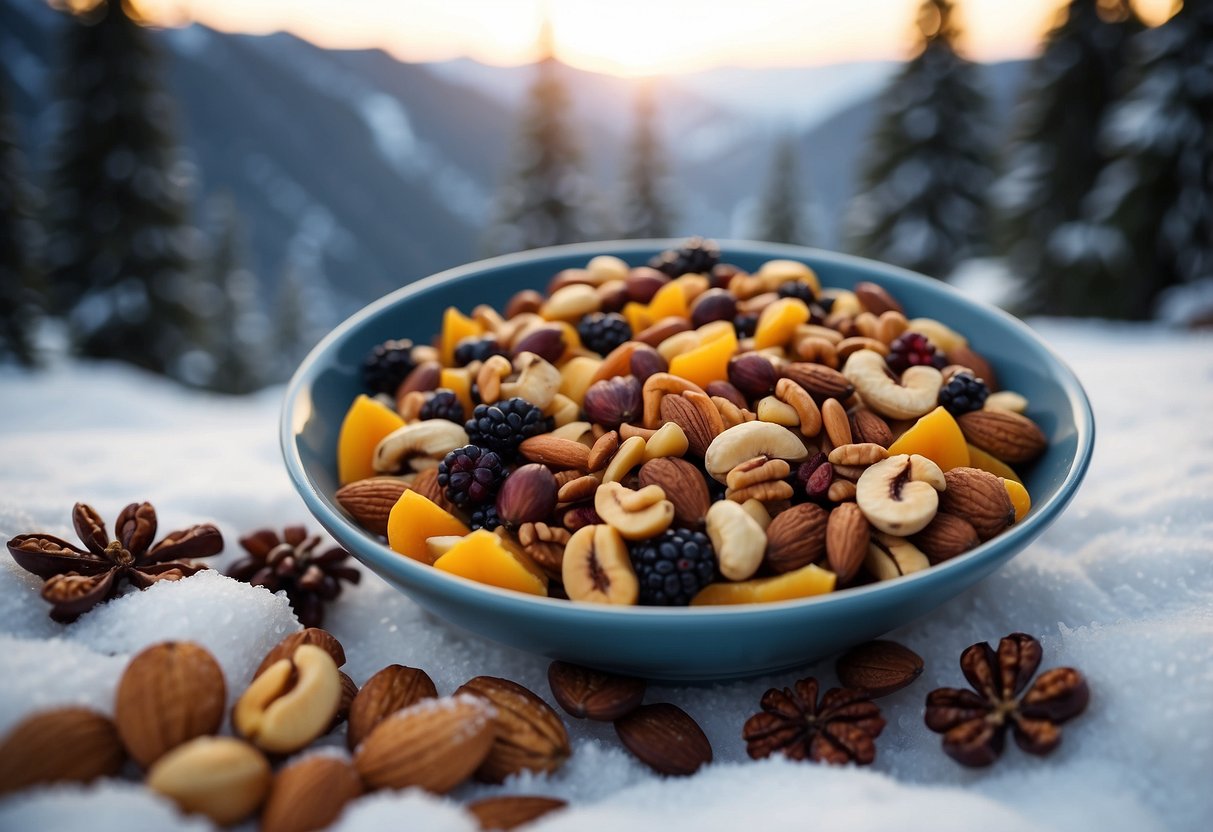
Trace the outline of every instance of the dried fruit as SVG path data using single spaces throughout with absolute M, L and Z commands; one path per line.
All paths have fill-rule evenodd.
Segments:
M 615 721 L 616 732 L 624 746 L 640 760 L 659 774 L 674 776 L 686 776 L 694 773 L 702 766 L 711 762 L 713 754 L 710 742 L 693 718 L 675 705 L 666 702 L 641 706 Z
M 394 664 L 382 669 L 369 678 L 358 692 L 349 708 L 347 732 L 347 745 L 353 751 L 379 723 L 393 714 L 420 701 L 437 697 L 437 690 L 431 678 L 421 669 Z
M 496 708 L 496 734 L 491 750 L 476 772 L 477 779 L 493 783 L 503 782 L 506 777 L 525 771 L 549 773 L 559 768 L 572 753 L 567 730 L 560 718 L 552 708 L 529 689 L 510 680 L 491 676 L 479 676 L 468 681 L 455 692 L 483 697 Z
M 548 668 L 548 680 L 553 696 L 559 705 L 571 716 L 599 721 L 612 721 L 629 713 L 640 705 L 644 697 L 646 685 L 643 679 L 612 674 L 563 661 L 553 661 Z
M 586 391 L 583 406 L 587 419 L 608 429 L 617 429 L 621 423 L 638 421 L 643 412 L 643 404 L 640 381 L 634 375 L 623 375 L 595 382 L 590 385 Z
M 826 692 L 818 703 L 818 681 L 810 676 L 796 682 L 792 688 L 770 689 L 761 698 L 762 712 L 747 719 L 742 733 L 750 758 L 761 759 L 778 752 L 793 760 L 809 760 L 839 765 L 850 763 L 870 765 L 876 757 L 875 741 L 886 724 L 878 708 L 863 691 L 834 688 Z
M 884 640 L 875 640 L 856 646 L 840 656 L 836 663 L 836 670 L 839 680 L 845 687 L 861 691 L 874 698 L 885 696 L 902 689 L 913 683 L 923 671 L 923 659 L 911 650 L 895 642 Z
M 102 714 L 81 707 L 64 707 L 32 714 L 13 727 L 0 743 L 0 796 L 36 785 L 63 782 L 89 782 L 97 778 L 117 774 L 126 757 L 114 723 Z
M 538 464 L 527 464 L 517 468 L 505 479 L 497 496 L 496 505 L 497 514 L 507 527 L 514 528 L 524 523 L 539 522 L 549 517 L 556 507 L 558 490 L 556 480 L 551 471 L 546 466 Z

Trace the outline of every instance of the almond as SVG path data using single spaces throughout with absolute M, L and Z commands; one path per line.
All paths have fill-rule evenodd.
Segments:
M 836 399 L 828 399 L 821 405 L 821 414 L 824 428 L 831 443 L 836 447 L 866 441 L 859 439 L 854 439 L 846 411 L 842 404 Z
M 903 308 L 891 294 L 880 285 L 869 281 L 862 281 L 854 284 L 853 291 L 862 307 L 867 311 L 878 316 L 888 311 L 904 313 Z
M 980 410 L 960 415 L 957 421 L 967 441 L 1004 462 L 1013 464 L 1031 461 L 1041 454 L 1047 446 L 1047 438 L 1037 425 L 1030 419 L 1020 414 L 1003 410 Z
M 709 740 L 695 721 L 677 706 L 667 703 L 657 703 L 640 707 L 615 722 L 616 732 L 624 746 L 640 760 L 659 774 L 681 776 L 691 775 L 702 766 L 712 761 L 713 753 Z
M 58 782 L 88 782 L 99 777 L 115 775 L 121 768 L 126 756 L 115 726 L 110 719 L 92 710 L 78 707 L 65 707 L 33 714 L 17 724 L 0 743 L 0 795 L 21 790 L 34 785 Z
M 1000 478 L 980 469 L 965 467 L 958 467 L 944 473 L 947 488 L 939 495 L 939 510 L 959 517 L 968 522 L 981 540 L 989 540 L 1014 522 L 1015 512 L 1008 493 Z
M 866 557 L 870 536 L 870 527 L 859 506 L 851 501 L 838 506 L 831 511 L 828 519 L 826 531 L 826 551 L 830 569 L 836 573 L 839 584 L 845 584 L 852 580 L 858 572 Z
M 828 398 L 847 399 L 854 391 L 854 387 L 841 372 L 822 365 L 803 362 L 793 362 L 785 365 L 782 369 L 783 376 L 794 381 L 807 391 L 818 401 Z
M 821 558 L 825 551 L 828 514 L 821 506 L 806 503 L 789 508 L 777 515 L 767 528 L 767 546 L 765 561 L 772 570 L 779 573 L 789 572 L 807 565 Z
M 646 683 L 642 679 L 612 674 L 563 661 L 553 661 L 549 667 L 548 678 L 550 689 L 557 702 L 566 712 L 575 717 L 601 721 L 613 721 L 639 707 L 645 695 Z
M 656 485 L 660 486 L 674 506 L 675 518 L 679 524 L 691 528 L 701 527 L 707 512 L 711 505 L 711 498 L 705 479 L 696 467 L 682 458 L 664 457 L 645 462 L 639 470 L 639 482 L 641 486 Z
M 388 516 L 402 493 L 410 488 L 401 478 L 386 476 L 378 476 L 352 482 L 337 490 L 335 496 L 340 505 L 364 528 L 374 534 L 386 536 Z
M 931 522 L 920 532 L 912 536 L 912 542 L 927 555 L 932 564 L 942 562 L 962 554 L 979 545 L 980 539 L 972 524 L 960 517 L 940 510 Z
M 706 394 L 689 390 L 679 394 L 663 396 L 659 408 L 661 420 L 673 422 L 679 426 L 687 437 L 690 452 L 699 457 L 704 456 L 709 445 L 725 429 L 719 411 Z
M 437 690 L 432 680 L 423 670 L 399 665 L 389 665 L 373 675 L 361 688 L 350 707 L 347 734 L 347 745 L 352 751 L 382 721 L 393 714 L 422 700 L 437 697 Z
M 991 392 L 995 392 L 999 389 L 996 375 L 992 367 L 986 359 L 967 346 L 959 346 L 947 351 L 946 358 L 949 364 L 960 365 L 971 369 L 976 377 L 984 381 Z
M 457 690 L 456 694 L 469 694 L 482 697 L 496 708 L 496 737 L 487 757 L 476 771 L 477 780 L 494 783 L 503 782 L 506 777 L 525 771 L 549 773 L 559 768 L 570 757 L 571 749 L 567 729 L 557 713 L 545 702 L 530 690 L 510 680 L 488 676 L 479 676 L 470 680 Z
M 481 830 L 510 830 L 531 822 L 553 811 L 564 808 L 568 803 L 559 799 L 540 796 L 511 795 L 506 796 L 483 798 L 468 804 L 467 808 L 476 818 Z
M 529 461 L 549 465 L 555 468 L 587 471 L 590 449 L 580 442 L 543 434 L 526 439 L 519 445 L 519 453 Z
M 355 766 L 363 780 L 369 787 L 400 789 L 415 786 L 443 795 L 469 778 L 489 754 L 495 737 L 495 709 L 482 698 L 468 695 L 458 696 L 425 700 L 397 713 L 380 723 L 361 744 L 355 756 Z
M 280 660 L 292 658 L 297 648 L 302 645 L 307 644 L 318 646 L 331 656 L 338 667 L 344 666 L 346 659 L 343 647 L 337 639 L 325 630 L 317 628 L 307 628 L 287 636 L 268 652 L 254 674 L 254 678 L 260 676 L 266 669 Z
M 192 642 L 164 642 L 147 648 L 132 659 L 119 682 L 115 698 L 115 721 L 119 735 L 131 756 L 146 769 L 167 752 L 195 737 L 217 733 L 223 721 L 226 698 L 226 686 L 221 668 L 206 649 Z
M 837 677 L 844 687 L 862 691 L 873 697 L 885 696 L 909 685 L 922 673 L 924 665 L 922 658 L 908 648 L 892 641 L 876 640 L 854 647 L 839 658 L 836 664 Z
M 281 770 L 274 778 L 260 821 L 259 832 L 310 832 L 326 828 L 338 818 L 346 805 L 362 794 L 363 788 L 357 772 L 349 762 L 338 757 L 316 755 L 298 761 Z
M 421 471 L 414 477 L 411 488 L 419 494 L 449 512 L 454 508 L 446 496 L 445 491 L 438 483 L 437 477 L 438 473 L 437 467 Z
M 887 422 L 874 412 L 865 408 L 860 408 L 850 418 L 850 424 L 853 441 L 857 443 L 872 443 L 887 448 L 893 443 L 894 439 L 892 432 Z

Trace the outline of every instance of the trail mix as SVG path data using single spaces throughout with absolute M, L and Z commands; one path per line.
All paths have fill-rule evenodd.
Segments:
M 363 365 L 366 391 L 351 405 L 339 432 L 337 500 L 354 519 L 400 554 L 470 579 L 523 592 L 604 604 L 689 605 L 779 601 L 900 577 L 958 556 L 1023 519 L 1031 500 L 1013 466 L 1029 463 L 1045 451 L 1046 437 L 1028 416 L 1025 397 L 999 389 L 993 369 L 962 335 L 931 317 L 908 318 L 896 298 L 876 283 L 860 282 L 851 290 L 822 288 L 814 271 L 796 260 L 770 260 L 752 274 L 722 262 L 716 244 L 696 238 L 638 268 L 609 255 L 554 275 L 544 295 L 529 289 L 513 296 L 503 314 L 484 304 L 466 314 L 449 307 L 433 346 L 397 339 L 375 346 Z

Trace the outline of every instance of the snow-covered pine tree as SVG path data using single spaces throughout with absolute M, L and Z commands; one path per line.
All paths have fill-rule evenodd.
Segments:
M 210 282 L 220 293 L 222 298 L 208 326 L 208 347 L 214 362 L 214 371 L 208 385 L 211 389 L 230 394 L 245 394 L 261 388 L 268 381 L 271 369 L 268 365 L 268 348 L 269 322 L 261 310 L 257 278 L 246 266 L 247 255 L 241 217 L 231 196 L 224 194 L 212 198 L 212 256 L 209 264 Z
M 273 380 L 280 381 L 289 378 L 310 349 L 322 338 L 326 330 L 325 324 L 317 319 L 316 306 L 321 302 L 308 267 L 295 255 L 289 253 L 283 263 L 273 305 L 270 343 L 273 356 Z
M 1213 0 L 1187 0 L 1168 21 L 1133 37 L 1122 92 L 1108 112 L 1099 135 L 1099 148 L 1109 159 L 1084 203 L 1083 219 L 1063 226 L 1052 239 L 1051 255 L 1070 271 L 1074 291 L 1086 303 L 1081 312 L 1107 317 L 1144 318 L 1152 315 L 1160 295 L 1170 287 L 1213 278 Z
M 807 240 L 807 225 L 800 202 L 800 193 L 796 160 L 796 144 L 794 135 L 786 135 L 779 141 L 773 155 L 768 181 L 760 200 L 756 239 L 773 242 L 799 244 Z
M 999 242 L 1013 271 L 1023 280 L 1019 303 L 1025 313 L 1073 315 L 1092 314 L 1091 306 L 1081 283 L 1074 280 L 1071 265 L 1058 258 L 1066 224 L 1080 219 L 1084 200 L 1107 159 L 1099 151 L 1097 139 L 1102 120 L 1115 95 L 1115 80 L 1125 61 L 1131 37 L 1143 27 L 1127 0 L 1070 0 L 1046 38 L 1041 55 L 1034 61 L 1016 112 L 1016 130 L 1006 172 L 994 190 L 1000 219 Z
M 876 126 L 862 164 L 861 186 L 848 211 L 845 235 L 852 251 L 945 279 L 960 261 L 981 252 L 988 238 L 987 190 L 993 178 L 991 140 L 986 119 L 987 100 L 980 86 L 979 68 L 956 53 L 958 29 L 951 0 L 925 0 L 916 18 L 920 37 L 916 53 L 885 90 L 880 103 Z
M 42 287 L 38 258 L 40 253 L 41 235 L 36 216 L 36 197 L 29 183 L 27 170 L 8 108 L 7 90 L 0 77 L 0 361 L 13 360 L 28 367 L 36 363 L 34 332 L 40 316 L 39 291 Z
M 66 318 L 75 350 L 85 355 L 125 360 L 148 370 L 196 382 L 184 363 L 201 339 L 192 262 L 200 246 L 200 234 L 187 223 L 188 170 L 180 160 L 173 128 L 172 102 L 159 83 L 164 74 L 157 50 L 124 2 L 110 0 L 68 21 L 64 67 L 61 72 L 58 132 L 53 150 L 52 192 L 48 193 L 50 290 L 55 309 Z
M 583 171 L 579 142 L 569 121 L 571 102 L 564 82 L 560 76 L 561 67 L 554 55 L 550 23 L 545 21 L 540 38 L 541 57 L 535 68 L 536 75 L 521 117 L 521 132 L 512 173 L 499 194 L 495 223 L 488 236 L 487 245 L 490 251 L 498 253 L 593 239 L 600 233 L 595 214 L 592 184 Z
M 665 238 L 672 234 L 673 212 L 665 193 L 667 173 L 655 118 L 655 90 L 651 78 L 637 81 L 634 130 L 625 178 L 620 235 L 624 238 Z

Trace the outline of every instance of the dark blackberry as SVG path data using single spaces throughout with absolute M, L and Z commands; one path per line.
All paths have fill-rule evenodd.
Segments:
M 470 513 L 470 526 L 472 530 L 483 529 L 490 531 L 494 530 L 502 525 L 495 504 L 481 505 Z
M 984 381 L 967 372 L 959 372 L 952 376 L 940 391 L 938 401 L 948 412 L 955 416 L 982 409 L 990 391 Z
M 813 303 L 816 299 L 813 289 L 809 284 L 799 280 L 789 280 L 779 285 L 777 289 L 777 293 L 780 298 L 796 298 L 801 300 L 807 304 Z
M 750 313 L 736 315 L 733 321 L 736 333 L 739 338 L 752 337 L 756 331 L 759 315 Z
M 541 409 L 524 399 L 515 397 L 492 404 L 480 404 L 475 407 L 471 418 L 464 425 L 472 443 L 496 452 L 506 459 L 512 461 L 516 454 L 518 445 L 527 438 L 548 432 L 553 428 L 552 420 L 543 416 Z
M 448 389 L 440 388 L 431 395 L 423 406 L 419 414 L 420 419 L 424 420 L 433 419 L 443 419 L 461 424 L 465 421 L 465 415 L 463 406 L 454 392 Z
M 508 473 L 501 457 L 495 452 L 473 444 L 464 446 L 449 452 L 439 464 L 437 482 L 444 489 L 447 498 L 456 505 L 465 507 L 482 504 L 491 504 Z
M 899 374 L 912 366 L 932 366 L 941 370 L 946 364 L 946 358 L 937 352 L 924 335 L 913 332 L 907 332 L 894 340 L 890 345 L 890 351 L 886 358 L 887 364 L 892 371 Z
M 670 277 L 675 278 L 688 273 L 709 275 L 720 261 L 720 247 L 713 241 L 693 236 L 685 242 L 682 247 L 665 251 L 651 260 L 649 265 Z
M 709 539 L 705 534 L 685 529 L 669 529 L 658 537 L 632 544 L 630 548 L 630 557 L 639 581 L 639 601 L 643 605 L 686 606 L 699 591 L 713 581 L 716 575 L 717 561 Z
M 454 352 L 454 361 L 456 365 L 461 367 L 466 366 L 474 361 L 484 361 L 494 355 L 507 355 L 506 351 L 501 348 L 496 338 L 490 336 L 479 338 L 465 338 L 456 345 Z
M 414 368 L 411 353 L 414 345 L 410 339 L 386 341 L 374 347 L 365 358 L 362 367 L 363 386 L 373 393 L 381 393 L 393 396 L 400 384 Z
M 632 333 L 630 325 L 622 315 L 615 313 L 593 313 L 582 318 L 577 328 L 583 347 L 605 356 L 619 346 L 631 339 Z

